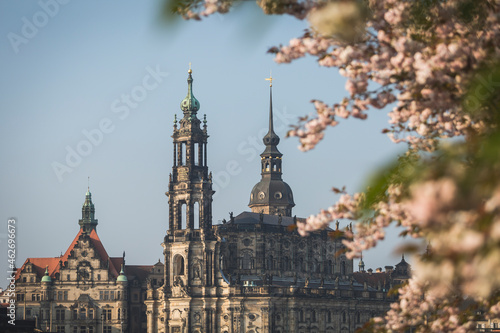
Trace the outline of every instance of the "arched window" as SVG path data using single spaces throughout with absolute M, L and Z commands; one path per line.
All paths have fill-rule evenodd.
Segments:
M 342 261 L 341 264 L 341 275 L 346 275 L 346 268 L 345 261 Z
M 200 206 L 199 202 L 195 202 L 193 206 L 193 220 L 194 225 L 193 228 L 195 229 L 199 229 L 200 227 Z
M 304 314 L 303 310 L 299 310 L 299 321 L 302 322 L 304 321 Z
M 187 154 L 186 149 L 186 143 L 181 143 L 181 161 L 180 165 L 186 165 L 186 158 Z
M 316 313 L 313 309 L 311 312 L 311 320 L 312 322 L 316 322 Z
M 332 322 L 332 313 L 333 312 L 329 311 L 327 313 L 327 322 L 330 323 Z
M 320 265 L 317 259 L 314 259 L 312 264 L 313 268 L 312 266 L 312 272 L 316 273 L 320 273 Z
M 251 261 L 251 256 L 250 252 L 244 252 L 242 258 L 242 269 L 250 269 L 252 268 Z
M 300 267 L 298 267 L 301 271 L 305 271 L 305 266 L 303 258 L 302 257 L 298 259 L 298 266 Z
M 347 316 L 346 312 L 343 312 L 342 315 L 342 322 L 345 323 L 347 322 Z
M 179 229 L 186 229 L 186 220 L 187 214 L 186 203 L 182 201 L 183 202 L 179 202 L 177 206 L 178 208 L 178 217 L 179 219 L 177 227 Z
M 199 165 L 199 160 L 198 155 L 199 147 L 198 143 L 193 143 L 192 160 L 194 165 Z
M 283 270 L 285 271 L 289 271 L 290 269 L 290 265 L 289 258 L 285 256 L 283 259 Z
M 271 255 L 269 256 L 268 257 L 268 263 L 267 265 L 269 270 L 273 270 L 274 268 L 273 256 Z
M 265 171 L 270 171 L 270 167 L 269 163 L 266 163 L 265 166 Z
M 184 258 L 180 255 L 176 255 L 174 258 L 173 262 L 174 268 L 173 266 L 174 276 L 179 275 L 184 275 Z

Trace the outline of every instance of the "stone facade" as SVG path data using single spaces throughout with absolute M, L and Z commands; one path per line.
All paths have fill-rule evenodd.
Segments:
M 44 330 L 75 333 L 134 332 L 186 333 L 343 332 L 353 332 L 371 318 L 383 314 L 394 299 L 388 297 L 386 289 L 354 274 L 353 261 L 340 254 L 344 249 L 341 230 L 324 230 L 301 238 L 293 227 L 304 220 L 291 215 L 294 204 L 292 188 L 282 180 L 283 156 L 278 150 L 279 138 L 273 131 L 272 94 L 269 115 L 269 130 L 263 140 L 266 147 L 261 156 L 261 179 L 250 193 L 250 211 L 230 216 L 219 225 L 212 225 L 212 177 L 207 164 L 207 121 L 198 119 L 199 102 L 193 95 L 191 69 L 188 76 L 188 94 L 181 103 L 182 119 L 173 123 L 173 167 L 167 193 L 169 208 L 168 230 L 162 242 L 164 263 L 143 266 L 125 265 L 125 253 L 120 257 L 109 257 L 97 235 L 97 222 L 90 192 L 86 195 L 79 232 L 64 255 L 53 258 L 29 258 L 16 273 L 17 299 L 17 314 L 20 319 L 37 317 L 37 325 Z
M 87 192 L 80 222 L 80 230 L 66 252 L 59 257 L 49 258 L 28 258 L 20 269 L 16 270 L 16 311 L 17 319 L 35 319 L 37 327 L 45 331 L 60 332 L 110 333 L 115 332 L 140 332 L 145 330 L 145 322 L 144 292 L 148 278 L 158 285 L 163 284 L 164 265 L 160 263 L 150 266 L 125 266 L 125 254 L 121 257 L 109 257 L 96 232 L 97 220 L 94 219 L 94 206 L 91 199 L 91 193 Z M 123 272 L 127 270 L 127 277 Z

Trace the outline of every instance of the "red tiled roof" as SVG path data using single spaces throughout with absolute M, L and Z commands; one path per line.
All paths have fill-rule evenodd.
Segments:
M 63 263 L 67 261 L 79 239 L 82 234 L 82 229 L 80 229 L 78 233 L 62 257 L 44 258 L 27 258 L 21 268 L 16 271 L 16 281 L 19 277 L 21 272 L 28 263 L 32 263 L 34 271 L 40 279 L 45 273 L 45 269 L 48 265 L 49 274 L 53 279 L 60 269 L 59 261 Z M 94 228 L 89 235 L 91 243 L 92 243 L 99 257 L 103 263 L 109 262 L 109 271 L 115 278 L 119 276 L 120 267 L 123 262 L 123 258 L 110 258 L 107 253 Z
M 380 282 L 380 286 L 383 287 L 390 281 L 390 274 L 386 272 L 375 272 L 371 273 L 367 272 L 354 272 L 353 276 L 354 278 L 357 282 L 362 284 L 366 282 L 367 285 L 376 288 L 379 284 Z
M 147 277 L 150 273 L 153 268 L 153 265 L 126 265 L 125 268 L 125 272 L 128 278 L 129 277 L 136 277 L 137 279 L 141 281 L 145 281 Z
M 113 273 L 112 268 L 113 267 L 115 273 L 112 274 L 115 274 L 116 272 L 116 277 L 118 276 L 121 269 L 121 266 L 124 262 L 123 257 L 112 257 L 114 258 L 109 258 L 110 262 L 110 269 Z
M 119 268 L 121 264 L 121 263 L 116 267 L 114 266 L 112 261 L 108 259 L 110 259 L 95 230 L 94 228 L 91 232 L 90 237 L 91 240 L 102 261 L 110 261 L 110 265 L 109 266 L 110 272 L 114 277 L 118 277 L 120 269 Z

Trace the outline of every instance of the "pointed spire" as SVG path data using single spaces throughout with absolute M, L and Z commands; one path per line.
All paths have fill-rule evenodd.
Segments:
M 290 186 L 282 180 L 282 156 L 277 147 L 280 140 L 278 136 L 274 131 L 273 120 L 272 93 L 272 76 L 265 79 L 270 81 L 270 95 L 269 118 L 269 132 L 264 136 L 263 141 L 266 147 L 264 151 L 261 155 L 261 181 L 255 185 L 251 192 L 249 206 L 254 213 L 263 212 L 266 214 L 275 215 L 292 216 L 292 209 L 295 205 L 293 199 L 293 194 Z
M 279 154 L 279 152 L 275 146 L 279 145 L 280 140 L 279 136 L 274 132 L 273 117 L 273 113 L 272 92 L 272 81 L 273 79 L 271 75 L 270 78 L 266 78 L 266 80 L 270 81 L 270 94 L 269 115 L 269 128 L 268 133 L 264 136 L 263 141 L 266 146 L 270 146 L 272 151 L 274 152 L 274 148 Z M 268 150 L 266 147 L 266 151 Z

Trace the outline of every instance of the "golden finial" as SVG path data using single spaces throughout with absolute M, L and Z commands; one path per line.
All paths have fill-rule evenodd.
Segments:
M 265 78 L 265 80 L 270 81 L 270 87 L 272 87 L 272 82 L 273 80 L 271 70 L 270 73 L 270 77 L 269 78 Z
M 191 66 L 191 62 L 189 62 L 189 68 L 188 73 L 191 74 L 192 72 Z

